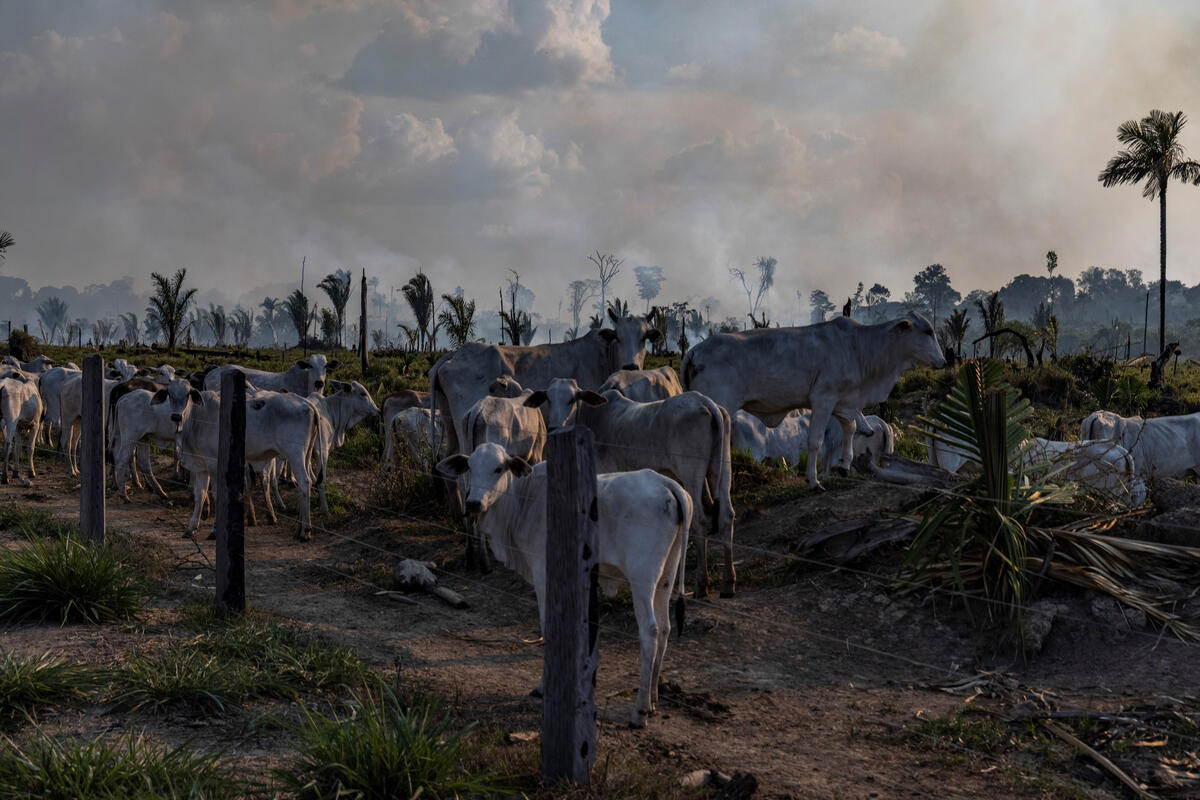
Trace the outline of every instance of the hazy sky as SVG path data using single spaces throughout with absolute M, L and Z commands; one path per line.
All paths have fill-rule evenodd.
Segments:
M 796 314 L 795 290 L 826 289 L 839 302 L 857 283 L 881 281 L 899 296 L 919 269 L 934 261 L 947 265 L 956 289 L 997 287 L 1021 271 L 1043 274 L 1045 252 L 1055 248 L 1065 275 L 1091 265 L 1158 269 L 1157 210 L 1134 188 L 1102 189 L 1095 177 L 1117 148 L 1116 125 L 1156 108 L 1200 114 L 1200 4 L 1192 2 L 784 2 L 780 0 L 277 0 L 273 2 L 110 0 L 2 0 L 0 6 L 0 226 L 18 241 L 0 271 L 41 284 L 99 284 L 128 274 L 144 289 L 150 272 L 186 267 L 197 285 L 236 297 L 247 289 L 297 279 L 302 255 L 316 277 L 339 266 L 363 268 L 398 286 L 423 264 L 439 292 L 461 285 L 488 307 L 511 266 L 537 294 L 536 310 L 554 317 L 568 280 L 592 275 L 584 256 L 598 248 L 627 259 L 614 292 L 636 302 L 633 266 L 659 264 L 666 278 L 660 300 L 709 295 L 728 297 L 727 313 L 744 313 L 744 300 L 727 271 L 769 254 L 780 262 L 770 313 L 787 321 Z M 1169 194 L 1170 276 L 1200 282 L 1200 188 L 1174 184 Z M 1200 158 L 1199 115 L 1183 133 L 1192 156 Z

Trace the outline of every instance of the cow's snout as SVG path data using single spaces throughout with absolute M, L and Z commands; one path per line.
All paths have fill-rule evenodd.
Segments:
M 314 384 L 315 388 L 320 389 L 324 386 L 324 381 L 319 379 L 314 382 Z
M 466 500 L 465 506 L 467 513 L 476 514 L 482 512 L 482 503 L 478 500 Z
M 182 415 L 179 413 L 172 413 L 170 418 L 172 422 L 179 423 L 182 419 Z

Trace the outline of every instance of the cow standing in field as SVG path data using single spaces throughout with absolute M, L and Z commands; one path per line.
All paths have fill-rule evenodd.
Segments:
M 40 376 L 38 384 L 44 407 L 44 425 L 46 429 L 46 441 L 51 447 L 55 446 L 54 433 L 61 433 L 61 390 L 62 386 L 70 376 L 80 374 L 80 370 L 76 367 L 63 365 L 50 368 Z
M 357 381 L 347 382 L 330 381 L 330 387 L 333 391 L 329 396 L 315 396 L 308 398 L 319 413 L 319 431 L 314 453 L 317 463 L 315 478 L 319 493 L 321 511 L 328 513 L 329 509 L 326 497 L 326 480 L 329 455 L 333 448 L 341 447 L 349 430 L 367 418 L 379 415 L 380 411 L 367 389 Z
M 21 361 L 13 356 L 9 355 L 4 357 L 2 363 L 21 371 L 31 374 L 35 376 L 39 376 L 53 367 L 54 367 L 56 362 L 48 356 L 44 355 L 40 355 L 29 361 Z
M 33 457 L 34 446 L 40 429 L 43 410 L 41 398 L 35 382 L 19 378 L 0 379 L 0 422 L 3 426 L 4 441 L 3 484 L 9 484 L 10 461 L 14 462 L 11 474 L 19 479 L 21 444 L 25 446 L 27 477 L 25 481 L 26 485 L 36 476 Z
M 444 450 L 445 438 L 440 416 L 435 416 L 429 408 L 409 407 L 394 415 L 391 420 L 388 436 L 393 454 L 399 442 L 403 442 L 411 456 L 413 462 L 419 469 L 432 470 L 434 464 L 446 455 Z
M 610 596 L 624 579 L 629 584 L 638 626 L 641 658 L 640 680 L 635 706 L 630 717 L 630 726 L 645 727 L 645 717 L 655 709 L 660 673 L 670 632 L 669 603 L 683 554 L 692 510 L 691 498 L 676 481 L 649 470 L 597 475 L 597 553 L 600 587 Z M 480 445 L 469 457 L 460 453 L 439 463 L 438 470 L 453 477 L 470 473 L 466 505 L 499 561 L 533 585 L 537 599 L 540 626 L 546 630 L 546 503 L 547 479 L 545 463 L 532 467 L 494 443 Z
M 183 380 L 173 380 L 167 387 L 151 389 L 147 387 L 133 388 L 118 398 L 112 408 L 109 445 L 112 449 L 117 492 L 123 501 L 129 502 L 126 485 L 131 472 L 137 476 L 133 463 L 135 457 L 151 488 L 163 497 L 168 497 L 155 477 L 151 468 L 149 444 L 153 443 L 164 447 L 173 446 L 178 450 L 183 428 L 190 416 L 194 405 L 203 404 L 202 394 Z
M 610 390 L 616 390 L 629 399 L 639 402 L 653 402 L 682 394 L 684 390 L 676 372 L 669 366 L 663 366 L 653 370 L 629 370 L 623 369 L 615 372 L 598 388 L 600 393 Z
M 281 373 L 258 370 L 235 365 L 223 365 L 204 374 L 204 390 L 220 392 L 222 374 L 232 370 L 244 372 L 248 383 L 262 390 L 280 391 L 285 390 L 303 397 L 323 393 L 327 374 L 336 371 L 340 366 L 340 361 L 336 360 L 328 361 L 325 355 L 317 353 L 309 356 L 307 360 L 297 360 L 286 371 Z
M 555 379 L 544 392 L 535 392 L 526 402 L 535 407 L 542 406 L 549 431 L 573 423 L 589 427 L 594 434 L 596 470 L 603 473 L 645 468 L 653 469 L 678 481 L 693 500 L 692 534 L 696 542 L 697 558 L 696 597 L 707 595 L 707 546 L 710 536 L 719 539 L 724 545 L 724 579 L 721 596 L 733 596 L 737 585 L 732 553 L 734 512 L 731 501 L 730 422 L 728 413 L 705 395 L 690 391 L 665 400 L 646 403 L 634 402 L 613 389 L 601 395 L 580 388 L 573 379 Z
M 68 375 L 61 385 L 59 393 L 59 406 L 62 431 L 60 439 L 60 448 L 67 462 L 70 474 L 79 476 L 78 453 L 81 441 L 82 397 L 82 371 Z M 102 384 L 102 396 L 107 398 L 119 381 L 114 379 L 103 379 Z
M 843 430 L 843 446 L 837 469 L 848 470 L 852 460 L 855 425 L 863 407 L 886 400 L 903 370 L 919 363 L 941 368 L 946 362 L 931 324 L 919 314 L 911 313 L 899 320 L 865 326 L 845 317 L 806 327 L 754 329 L 735 333 L 716 334 L 695 346 L 683 357 L 682 376 L 685 389 L 704 393 L 733 414 L 741 408 L 774 426 L 793 408 L 812 408 L 810 430 L 823 432 L 821 436 L 809 436 L 806 476 L 811 487 L 820 488 L 817 478 L 818 451 L 831 417 L 836 417 Z
M 756 461 L 784 462 L 790 465 L 799 464 L 808 447 L 810 411 L 789 413 L 775 428 L 769 428 L 757 417 L 740 409 L 733 417 L 732 424 L 731 444 L 734 450 L 746 450 Z M 894 452 L 895 433 L 887 423 L 878 416 L 870 415 L 856 425 L 854 448 L 856 454 L 868 453 L 871 464 L 879 465 L 883 456 Z M 828 426 L 820 452 L 820 463 L 828 466 L 842 450 L 842 426 Z
M 1084 420 L 1081 427 L 1084 434 L 1089 437 L 1116 442 L 1130 452 L 1140 476 L 1150 481 L 1160 478 L 1184 478 L 1190 473 L 1200 474 L 1200 412 L 1184 415 L 1145 418 L 1137 417 L 1122 417 L 1112 412 L 1097 411 Z
M 573 378 L 585 389 L 597 389 L 615 369 L 640 369 L 644 361 L 646 342 L 656 342 L 662 335 L 650 324 L 654 315 L 618 317 L 610 311 L 614 329 L 596 329 L 570 342 L 528 346 L 467 344 L 441 358 L 430 370 L 430 386 L 436 408 L 445 421 L 449 452 L 459 453 L 464 440 L 463 419 L 468 409 L 487 394 L 492 383 L 500 376 L 512 377 L 526 389 L 545 389 L 554 378 Z

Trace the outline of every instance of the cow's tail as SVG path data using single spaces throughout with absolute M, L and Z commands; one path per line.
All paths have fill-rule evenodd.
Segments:
M 678 594 L 675 604 L 674 615 L 677 638 L 682 638 L 686 615 L 685 588 L 685 570 L 687 542 L 694 510 L 691 496 L 676 482 L 670 481 L 670 490 L 675 499 L 677 514 L 674 542 L 679 549 L 679 562 L 675 586 Z
M 692 382 L 695 376 L 701 371 L 703 367 L 695 364 L 694 354 L 696 348 L 692 348 L 685 353 L 682 359 L 680 374 L 680 378 L 684 389 L 690 392 Z

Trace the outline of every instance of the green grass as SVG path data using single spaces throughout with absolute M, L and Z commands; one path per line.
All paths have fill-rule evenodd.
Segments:
M 151 712 L 187 708 L 200 712 L 226 713 L 250 701 L 260 699 L 296 700 L 305 694 L 370 683 L 374 677 L 367 666 L 347 648 L 335 646 L 314 635 L 256 619 L 238 619 L 227 622 L 202 619 L 197 612 L 193 617 L 208 630 L 190 638 L 173 641 L 162 648 L 135 653 L 114 678 L 115 690 L 111 700 L 116 710 Z
M 250 794 L 251 787 L 238 780 L 217 756 L 193 752 L 186 744 L 172 750 L 148 744 L 141 736 L 131 735 L 119 741 L 69 739 L 58 741 L 42 736 L 27 742 L 5 741 L 0 746 L 0 796 L 8 800 L 154 800 L 160 798 L 177 798 L 191 800 L 223 800 Z
M 129 562 L 122 546 L 110 542 L 100 546 L 92 546 L 70 537 L 55 539 L 36 539 L 15 550 L 0 554 L 0 622 L 9 623 L 35 622 L 80 623 L 98 624 L 107 621 L 135 619 L 143 612 L 149 591 L 148 583 Z
M 38 709 L 84 698 L 103 681 L 101 673 L 84 665 L 71 663 L 47 654 L 32 658 L 21 658 L 10 652 L 0 659 L 0 723 L 32 717 Z
M 42 509 L 30 508 L 14 503 L 0 504 L 0 530 L 14 532 L 26 539 L 52 538 L 78 535 L 78 524 L 60 520 Z
M 380 457 L 382 446 L 377 419 L 368 419 L 348 431 L 342 447 L 333 450 L 330 455 L 329 465 L 334 468 L 355 469 L 363 467 L 364 465 L 377 463 Z M 376 398 L 377 402 L 381 402 L 381 398 Z
M 377 693 L 365 693 L 355 698 L 343 714 L 330 716 L 308 711 L 295 731 L 299 741 L 295 762 L 275 774 L 285 791 L 303 800 L 321 800 L 337 798 L 447 797 L 494 792 L 501 789 L 489 775 L 471 772 L 464 766 L 471 752 L 470 727 L 462 731 L 451 730 L 450 714 L 442 712 L 438 701 L 428 696 L 402 698 L 386 686 Z

